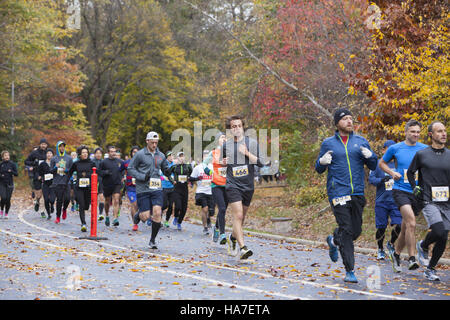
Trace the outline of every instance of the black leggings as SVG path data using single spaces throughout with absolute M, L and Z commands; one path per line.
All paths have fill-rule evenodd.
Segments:
M 85 211 L 89 209 L 91 201 L 91 189 L 89 188 L 75 188 L 75 195 L 77 202 L 79 206 L 79 212 L 80 216 L 81 224 L 84 225 L 86 224 L 85 217 Z
M 187 211 L 188 197 L 189 194 L 187 185 L 186 183 L 186 187 L 180 188 L 175 188 L 174 195 L 174 201 L 175 205 L 174 216 L 177 218 L 177 222 L 181 224 L 184 218 Z
M 4 209 L 6 214 L 10 212 L 9 211 L 11 204 L 11 199 L 14 188 L 3 183 L 0 183 L 0 197 L 1 199 L 0 204 L 0 208 L 3 212 Z
M 172 215 L 173 210 L 174 198 L 174 193 L 175 193 L 173 188 L 169 188 L 171 189 L 163 189 L 163 205 L 162 210 L 163 212 L 166 208 L 167 209 L 166 214 L 166 221 L 168 221 L 169 220 L 171 215 Z
M 448 230 L 445 230 L 444 224 L 443 222 L 439 222 L 430 226 L 431 230 L 426 236 L 422 244 L 422 248 L 427 251 L 430 245 L 434 243 L 434 247 L 432 252 L 432 256 L 429 262 L 428 268 L 434 268 L 438 262 L 445 250 L 448 236 Z
M 54 204 L 55 200 L 55 195 L 54 188 L 52 188 L 48 185 L 44 183 L 42 187 L 42 189 L 44 200 L 45 207 L 48 215 L 50 216 L 51 212 L 51 208 Z
M 385 233 L 386 229 L 384 228 L 378 228 L 376 232 L 376 241 L 377 239 L 378 247 L 379 249 L 383 249 L 383 244 L 385 237 Z M 398 237 L 400 233 L 401 229 L 401 225 L 395 225 L 393 226 L 392 227 L 390 244 L 394 244 Z
M 212 189 L 212 194 L 214 199 L 214 203 L 218 206 L 218 216 L 216 222 L 216 228 L 218 227 L 221 234 L 225 234 L 225 216 L 228 205 L 228 201 L 226 193 L 225 187 L 221 187 L 217 186 L 213 188 Z
M 61 211 L 63 210 L 67 210 L 68 207 L 70 203 L 70 189 L 69 185 L 59 185 L 55 188 L 56 204 L 56 213 L 57 217 L 61 217 Z

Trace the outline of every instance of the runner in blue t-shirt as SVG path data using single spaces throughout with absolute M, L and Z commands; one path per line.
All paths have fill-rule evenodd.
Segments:
M 130 151 L 130 159 L 127 160 L 122 163 L 120 169 L 121 172 L 125 170 L 126 174 L 126 188 L 127 196 L 129 200 L 130 204 L 130 212 L 132 220 L 134 216 L 138 210 L 137 201 L 136 190 L 135 179 L 131 176 L 128 173 L 127 169 L 130 162 L 134 155 L 139 151 L 139 147 L 137 146 L 133 146 Z M 134 224 L 132 230 L 137 232 L 138 228 L 138 224 Z
M 405 130 L 405 141 L 390 146 L 380 161 L 379 167 L 394 178 L 393 195 L 394 200 L 400 210 L 402 217 L 401 231 L 397 241 L 397 245 L 394 252 L 390 252 L 389 256 L 392 262 L 394 272 L 401 272 L 400 255 L 406 244 L 409 256 L 409 270 L 416 270 L 419 266 L 415 258 L 415 218 L 422 209 L 420 204 L 414 196 L 406 174 L 410 164 L 417 151 L 424 149 L 428 146 L 418 142 L 422 125 L 417 120 L 411 120 L 406 123 Z M 387 163 L 392 160 L 395 160 L 396 165 L 395 169 L 391 169 Z

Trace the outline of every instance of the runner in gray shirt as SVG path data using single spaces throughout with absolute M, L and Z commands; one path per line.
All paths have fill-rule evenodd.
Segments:
M 230 255 L 237 255 L 236 241 L 239 245 L 240 251 L 240 259 L 246 259 L 254 253 L 246 247 L 244 243 L 243 230 L 243 225 L 254 191 L 254 165 L 261 167 L 264 165 L 260 157 L 258 143 L 254 140 L 244 135 L 244 121 L 242 117 L 236 115 L 228 118 L 226 122 L 226 129 L 230 131 L 233 137 L 225 142 L 222 147 L 222 152 L 220 158 L 227 165 L 226 184 L 226 192 L 233 217 L 233 232 L 227 240 L 228 244 L 228 251 Z

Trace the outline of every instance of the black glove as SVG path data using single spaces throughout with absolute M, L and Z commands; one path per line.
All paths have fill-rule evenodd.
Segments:
M 151 171 L 149 170 L 146 174 L 144 179 L 146 179 L 144 181 L 146 182 L 150 180 Z
M 382 178 L 381 182 L 384 183 L 392 179 L 392 177 L 390 176 L 384 176 L 386 177 Z

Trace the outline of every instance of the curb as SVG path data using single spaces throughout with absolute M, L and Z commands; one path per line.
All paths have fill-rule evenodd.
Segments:
M 309 240 L 278 235 L 267 233 L 263 233 L 259 232 L 251 231 L 244 229 L 244 233 L 251 235 L 273 240 L 283 240 L 287 242 L 292 242 L 316 247 L 324 245 L 325 246 L 329 245 L 325 242 L 315 241 Z M 375 249 L 359 247 L 355 247 L 354 250 L 355 252 L 365 254 L 377 254 L 377 250 Z M 441 258 L 439 261 L 439 264 L 450 265 L 450 259 Z M 202 221 L 194 219 L 190 219 L 189 222 L 200 225 L 202 225 Z M 401 257 L 406 259 L 409 257 L 407 253 L 402 253 Z M 226 231 L 232 232 L 232 228 L 226 226 Z

